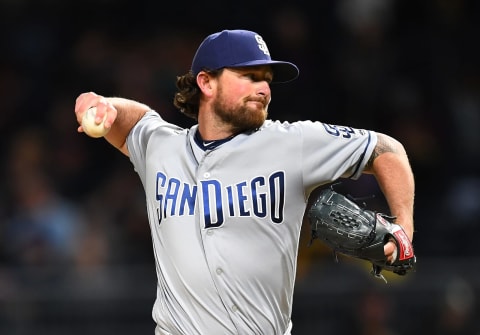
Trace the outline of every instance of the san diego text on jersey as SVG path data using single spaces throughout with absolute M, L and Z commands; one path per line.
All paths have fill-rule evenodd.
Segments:
M 203 208 L 205 228 L 217 227 L 222 225 L 227 217 L 249 217 L 270 218 L 273 224 L 283 223 L 285 198 L 285 172 L 278 171 L 266 176 L 257 176 L 249 180 L 245 180 L 229 185 L 222 185 L 221 181 L 215 179 L 199 180 L 197 184 L 191 184 L 175 178 L 169 178 L 164 172 L 157 172 L 156 181 L 156 199 L 159 201 L 157 211 L 159 225 L 165 217 L 171 216 L 194 215 L 196 202 Z

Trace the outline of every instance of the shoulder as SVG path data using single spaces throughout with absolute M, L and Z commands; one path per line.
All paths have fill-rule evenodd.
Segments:
M 259 130 L 299 133 L 332 137 L 335 138 L 341 138 L 345 139 L 372 136 L 373 131 L 342 125 L 331 124 L 319 121 L 305 120 L 291 122 L 275 120 L 266 120 Z
M 289 131 L 293 132 L 297 131 L 301 131 L 302 128 L 306 128 L 311 127 L 313 128 L 322 126 L 320 122 L 304 121 L 297 121 L 293 122 L 276 120 L 267 119 L 259 130 L 280 131 Z
M 157 129 L 162 130 L 162 129 L 166 130 L 169 129 L 177 132 L 185 129 L 173 123 L 168 122 L 161 117 L 159 113 L 153 110 L 149 110 L 136 125 L 135 128 L 149 129 L 152 130 Z

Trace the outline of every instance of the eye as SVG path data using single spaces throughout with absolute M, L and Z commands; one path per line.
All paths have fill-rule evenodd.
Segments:
M 254 73 L 245 73 L 244 76 L 245 77 L 252 81 L 257 81 L 257 75 Z
M 272 75 L 268 73 L 246 73 L 244 76 L 254 82 L 265 81 L 270 84 L 272 81 Z

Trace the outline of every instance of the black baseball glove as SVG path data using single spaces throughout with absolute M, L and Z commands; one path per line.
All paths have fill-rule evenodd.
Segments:
M 416 257 L 410 240 L 400 225 L 394 223 L 394 217 L 379 213 L 360 207 L 353 199 L 336 192 L 331 187 L 322 190 L 310 208 L 307 214 L 311 227 L 311 242 L 316 239 L 320 239 L 334 251 L 352 257 L 366 260 L 372 263 L 372 274 L 377 277 L 385 279 L 381 274 L 382 270 L 390 271 L 402 276 L 415 269 L 416 263 Z M 397 247 L 393 262 L 388 262 L 384 252 L 384 246 L 389 240 L 394 242 Z

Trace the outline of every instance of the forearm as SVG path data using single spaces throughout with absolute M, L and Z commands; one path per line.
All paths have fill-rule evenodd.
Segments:
M 377 145 L 368 166 L 367 172 L 374 174 L 379 186 L 383 193 L 388 204 L 391 214 L 396 217 L 396 223 L 402 226 L 411 240 L 413 240 L 414 226 L 414 205 L 415 185 L 413 173 L 406 153 L 404 147 L 396 140 L 380 133 Z
M 396 217 L 396 222 L 402 226 L 411 240 L 413 240 L 414 224 L 413 220 L 414 204 L 414 179 L 406 156 L 395 153 L 384 153 L 377 158 L 373 164 L 374 174 L 383 193 L 389 206 L 391 214 Z
M 106 99 L 114 106 L 117 111 L 117 116 L 113 122 L 110 130 L 105 138 L 109 143 L 118 149 L 123 153 L 128 156 L 128 150 L 126 144 L 127 137 L 133 127 L 145 114 L 150 108 L 146 105 L 132 100 L 115 97 L 110 97 Z

